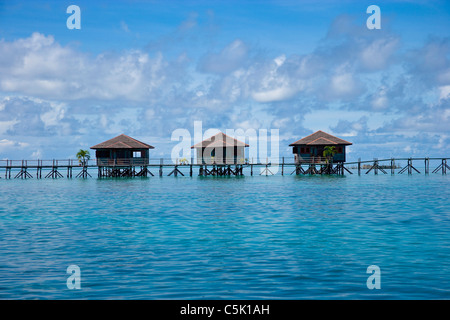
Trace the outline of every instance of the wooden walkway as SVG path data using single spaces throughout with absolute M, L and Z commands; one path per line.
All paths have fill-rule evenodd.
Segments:
M 450 158 L 400 158 L 380 159 L 352 162 L 329 164 L 319 159 L 304 159 L 300 162 L 286 162 L 284 157 L 277 159 L 271 159 L 263 163 L 259 162 L 231 163 L 224 164 L 208 163 L 196 164 L 191 158 L 191 162 L 182 164 L 178 163 L 173 163 L 171 159 L 149 159 L 149 164 L 135 163 L 128 160 L 107 165 L 99 165 L 95 159 L 90 160 L 83 164 L 74 159 L 60 160 L 0 160 L 0 178 L 11 179 L 49 178 L 53 179 L 62 178 L 85 178 L 92 177 L 96 171 L 99 178 L 108 177 L 146 177 L 158 175 L 163 176 L 193 176 L 198 169 L 198 176 L 241 176 L 245 174 L 254 175 L 274 175 L 274 168 L 277 168 L 277 172 L 282 175 L 319 175 L 326 174 L 333 175 L 356 174 L 360 175 L 372 173 L 376 175 L 380 173 L 385 174 L 421 174 L 440 173 L 445 175 L 450 168 L 447 162 Z M 404 166 L 398 166 L 402 162 Z

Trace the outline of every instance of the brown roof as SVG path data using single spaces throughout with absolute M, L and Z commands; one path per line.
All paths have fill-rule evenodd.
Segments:
M 218 147 L 235 147 L 240 146 L 245 147 L 249 147 L 249 145 L 245 143 L 235 139 L 221 132 L 219 132 L 219 133 L 203 141 L 192 146 L 191 149 L 194 148 L 212 147 L 210 148 Z
M 320 130 L 291 144 L 288 146 L 305 145 L 352 145 L 352 143 L 342 139 L 338 138 Z
M 139 141 L 126 135 L 122 134 L 121 135 L 91 147 L 91 149 L 154 149 L 154 147 L 145 143 Z

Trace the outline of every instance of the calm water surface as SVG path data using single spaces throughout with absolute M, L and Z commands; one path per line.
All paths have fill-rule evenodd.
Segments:
M 450 175 L 412 175 L 348 175 L 344 177 L 262 176 L 235 178 L 171 177 L 140 179 L 116 179 L 0 180 L 0 299 L 342 299 L 450 299 Z M 81 268 L 81 290 L 68 290 L 66 268 L 73 263 Z M 369 290 L 366 285 L 368 265 L 378 265 L 381 270 L 381 290 Z

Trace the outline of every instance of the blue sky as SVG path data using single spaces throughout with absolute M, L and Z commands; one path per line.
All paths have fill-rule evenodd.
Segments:
M 352 142 L 347 159 L 399 156 L 448 156 L 450 149 L 450 3 L 443 1 L 138 1 L 44 1 L 0 1 L 0 159 L 72 158 L 78 150 L 124 133 L 155 146 L 152 157 L 169 157 L 175 142 L 171 141 L 171 133 L 178 128 L 193 130 L 193 121 L 203 121 L 203 129 L 280 129 L 280 155 L 292 156 L 288 144 L 317 130 L 323 130 Z M 81 8 L 81 30 L 68 30 L 66 8 L 73 3 Z M 381 30 L 368 30 L 366 8 L 373 3 L 381 8 Z

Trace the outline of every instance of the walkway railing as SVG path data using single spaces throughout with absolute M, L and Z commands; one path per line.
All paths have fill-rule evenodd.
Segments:
M 38 177 L 56 178 L 65 176 L 61 173 L 64 169 L 68 178 L 72 177 L 74 169 L 76 177 L 86 177 L 91 176 L 89 172 L 97 168 L 100 176 L 124 176 L 123 174 L 134 176 L 142 176 L 153 175 L 152 171 L 159 167 L 159 175 L 163 176 L 163 168 L 171 168 L 170 174 L 174 175 L 186 173 L 186 169 L 181 169 L 187 167 L 189 171 L 189 176 L 193 176 L 193 167 L 199 168 L 200 172 L 230 172 L 232 165 L 235 173 L 244 174 L 244 167 L 252 176 L 256 167 L 261 168 L 261 172 L 272 175 L 275 167 L 282 169 L 277 171 L 284 175 L 289 166 L 291 174 L 336 174 L 341 175 L 345 173 L 384 174 L 400 174 L 439 173 L 446 174 L 450 169 L 448 162 L 449 157 L 392 158 L 333 163 L 322 157 L 296 158 L 288 157 L 286 162 L 285 157 L 268 157 L 264 159 L 242 158 L 233 157 L 222 159 L 214 158 L 196 159 L 192 158 L 188 159 L 184 158 L 175 159 L 167 158 L 91 159 L 83 161 L 76 159 L 28 160 L 0 160 L 0 169 L 5 172 L 0 174 L 0 178 L 27 178 Z

